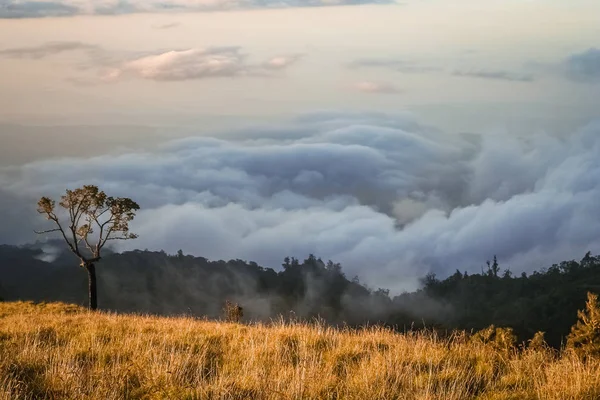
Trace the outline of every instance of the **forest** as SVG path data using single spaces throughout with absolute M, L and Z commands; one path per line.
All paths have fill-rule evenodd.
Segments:
M 342 326 L 383 325 L 402 331 L 432 327 L 441 332 L 457 329 L 471 331 L 480 330 L 492 324 L 512 328 L 520 341 L 526 341 L 539 331 L 544 332 L 546 340 L 551 346 L 560 347 L 577 319 L 577 310 L 584 308 L 587 291 L 600 293 L 600 257 L 587 254 L 579 261 L 565 261 L 536 272 L 514 276 L 509 269 L 503 269 L 494 258 L 480 274 L 466 274 L 457 269 L 453 275 L 439 278 L 431 274 L 422 277 L 422 287 L 416 291 L 393 296 L 385 288 L 371 289 L 357 279 L 347 277 L 340 264 L 310 255 L 304 260 L 288 257 L 284 259 L 280 269 L 265 268 L 255 263 L 241 260 L 214 261 L 188 255 L 136 250 L 123 253 L 108 253 L 98 265 L 99 308 L 103 310 L 158 315 L 186 315 L 220 318 L 226 300 L 243 306 L 244 321 L 264 321 L 278 318 L 304 320 L 317 318 L 332 325 Z M 0 246 L 0 298 L 6 300 L 60 301 L 84 305 L 86 300 L 87 275 L 78 269 L 76 258 L 68 251 L 57 253 L 54 260 L 46 259 L 40 243 L 26 246 Z

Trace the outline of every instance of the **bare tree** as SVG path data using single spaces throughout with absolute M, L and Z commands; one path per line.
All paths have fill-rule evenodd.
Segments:
M 89 283 L 89 307 L 92 311 L 97 309 L 97 291 L 95 263 L 101 260 L 101 252 L 107 242 L 114 240 L 123 240 L 136 239 L 137 235 L 129 231 L 129 222 L 134 219 L 136 211 L 140 208 L 138 204 L 129 198 L 119 198 L 109 197 L 95 185 L 84 185 L 84 187 L 73 190 L 66 190 L 66 194 L 62 196 L 59 204 L 64 210 L 64 219 L 62 223 L 57 212 L 55 201 L 47 197 L 42 197 L 38 203 L 38 212 L 54 223 L 57 227 L 35 233 L 44 234 L 55 232 L 60 232 L 68 247 L 80 260 L 80 266 L 87 270 Z

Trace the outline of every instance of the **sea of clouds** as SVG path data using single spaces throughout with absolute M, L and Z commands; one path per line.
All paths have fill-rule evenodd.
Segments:
M 142 207 L 131 228 L 141 236 L 135 241 L 117 242 L 117 249 L 162 249 L 172 254 L 178 250 L 212 259 L 242 258 L 277 269 L 285 256 L 305 257 L 310 253 L 342 263 L 348 277 L 356 275 L 373 287 L 386 287 L 395 292 L 417 288 L 419 278 L 431 271 L 444 276 L 457 270 L 479 272 L 486 261 L 497 254 L 501 267 L 530 272 L 566 259 L 580 258 L 589 250 L 598 254 L 600 242 L 600 123 L 592 123 L 567 136 L 555 137 L 540 133 L 522 137 L 500 134 L 451 135 L 423 125 L 409 115 L 319 113 L 306 116 L 281 126 L 261 127 L 209 137 L 199 136 L 165 143 L 154 152 L 143 151 L 94 157 L 45 160 L 0 170 L 0 243 L 23 243 L 31 240 L 33 229 L 47 226 L 35 210 L 35 201 L 42 195 L 59 196 L 65 189 L 95 183 L 111 195 L 133 197 Z

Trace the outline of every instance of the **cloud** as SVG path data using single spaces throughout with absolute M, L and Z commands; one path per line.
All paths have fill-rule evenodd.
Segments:
M 386 82 L 363 81 L 355 84 L 354 86 L 356 90 L 366 93 L 393 94 L 397 94 L 401 92 L 394 84 Z
M 12 48 L 0 50 L 0 56 L 12 58 L 22 58 L 39 59 L 55 55 L 66 52 L 83 50 L 84 51 L 90 51 L 99 50 L 98 46 L 93 45 L 80 42 L 70 41 L 65 41 L 61 42 L 50 42 L 37 46 L 30 47 Z
M 477 273 L 484 262 L 497 254 L 502 267 L 510 267 L 513 272 L 530 271 L 566 259 L 580 258 L 586 252 L 600 250 L 600 141 L 600 121 L 589 125 L 562 139 L 542 134 L 520 137 L 501 135 L 452 135 L 427 127 L 406 116 L 326 113 L 304 117 L 288 124 L 217 137 L 193 137 L 164 144 L 159 150 L 79 159 L 45 160 L 0 171 L 1 219 L 18 215 L 18 223 L 0 226 L 0 241 L 16 243 L 32 239 L 26 234 L 45 225 L 35 212 L 35 199 L 42 195 L 58 196 L 62 191 L 88 183 L 98 184 L 112 195 L 133 197 L 143 207 L 131 228 L 141 236 L 137 241 L 119 243 L 121 250 L 135 248 L 164 249 L 172 254 L 178 250 L 215 259 L 243 258 L 277 268 L 285 256 L 305 257 L 309 253 L 341 262 L 349 276 L 358 275 L 373 287 L 388 287 L 395 292 L 416 287 L 418 279 L 430 271 L 445 275 L 459 269 Z
M 453 72 L 453 76 L 478 78 L 494 80 L 499 80 L 521 82 L 534 82 L 534 76 L 530 74 L 515 73 L 506 71 L 473 70 L 458 70 Z
M 79 9 L 75 6 L 69 4 L 65 2 L 33 1 L 0 0 L 0 18 L 31 18 L 52 16 L 54 17 L 75 15 L 79 13 Z
M 244 61 L 245 57 L 238 48 L 212 48 L 210 49 L 198 49 L 174 50 L 154 55 L 143 56 L 124 63 L 119 67 L 109 71 L 105 78 L 111 80 L 119 78 L 125 74 L 131 74 L 143 79 L 148 79 L 162 81 L 173 81 L 214 77 L 235 76 L 250 73 Z
M 412 60 L 397 58 L 360 58 L 348 64 L 348 68 L 353 69 L 375 68 L 391 70 L 407 74 L 414 73 L 422 73 L 443 72 L 444 68 L 426 64 Z M 495 70 L 476 70 L 471 69 L 467 70 L 456 70 L 451 74 L 455 76 L 498 80 L 513 81 L 524 82 L 531 82 L 535 79 L 533 75 L 524 73 L 516 73 L 507 71 Z
M 23 0 L 0 0 L 0 18 L 20 18 L 57 17 L 79 15 L 112 15 L 148 12 L 154 13 L 165 12 L 202 12 L 255 9 L 339 6 L 348 6 L 366 4 L 394 4 L 396 0 L 164 0 L 160 1 L 152 0 L 39 0 L 35 1 Z
M 588 50 L 581 53 L 571 55 L 566 61 L 566 73 L 567 77 L 575 81 L 592 82 L 596 82 L 600 81 L 600 49 L 591 48 Z
M 268 60 L 263 64 L 264 68 L 272 70 L 276 70 L 285 69 L 290 66 L 294 64 L 302 58 L 302 55 L 296 54 L 294 55 L 283 55 L 274 57 Z
M 422 64 L 418 61 L 394 58 L 362 58 L 353 61 L 347 65 L 350 69 L 369 68 L 384 68 L 403 73 L 427 73 L 441 71 L 444 69 L 438 67 Z
M 251 63 L 247 61 L 248 56 L 242 52 L 240 47 L 214 47 L 201 49 L 197 48 L 169 50 L 152 53 L 114 52 L 94 45 L 78 42 L 50 42 L 37 46 L 0 50 L 0 57 L 40 59 L 65 52 L 84 50 L 88 59 L 87 63 L 77 65 L 77 73 L 92 71 L 93 76 L 69 76 L 68 81 L 76 85 L 85 86 L 118 81 L 127 78 L 136 78 L 159 81 L 177 81 L 221 77 L 254 76 L 268 76 L 292 66 L 300 59 L 302 55 L 284 55 L 273 57 L 262 63 Z
M 246 61 L 247 56 L 241 52 L 240 47 L 213 47 L 215 48 L 199 49 L 173 50 L 156 54 L 142 56 L 125 62 L 116 67 L 108 68 L 103 74 L 103 81 L 115 81 L 126 76 L 132 76 L 144 79 L 160 81 L 176 81 L 217 77 L 256 76 L 263 76 L 268 75 L 275 70 L 284 70 L 296 62 L 298 56 L 285 56 L 275 57 L 260 65 L 251 64 Z

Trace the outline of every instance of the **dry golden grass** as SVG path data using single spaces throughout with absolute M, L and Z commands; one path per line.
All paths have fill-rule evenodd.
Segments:
M 397 334 L 386 330 L 342 331 L 320 326 L 275 324 L 248 326 L 191 319 L 90 313 L 75 306 L 60 304 L 0 303 L 0 399 L 345 399 L 484 399 L 489 400 L 512 399 L 600 399 L 600 360 L 583 362 L 571 354 L 557 355 L 547 350 L 506 351 L 459 336 L 452 339 L 440 339 L 431 334 Z

